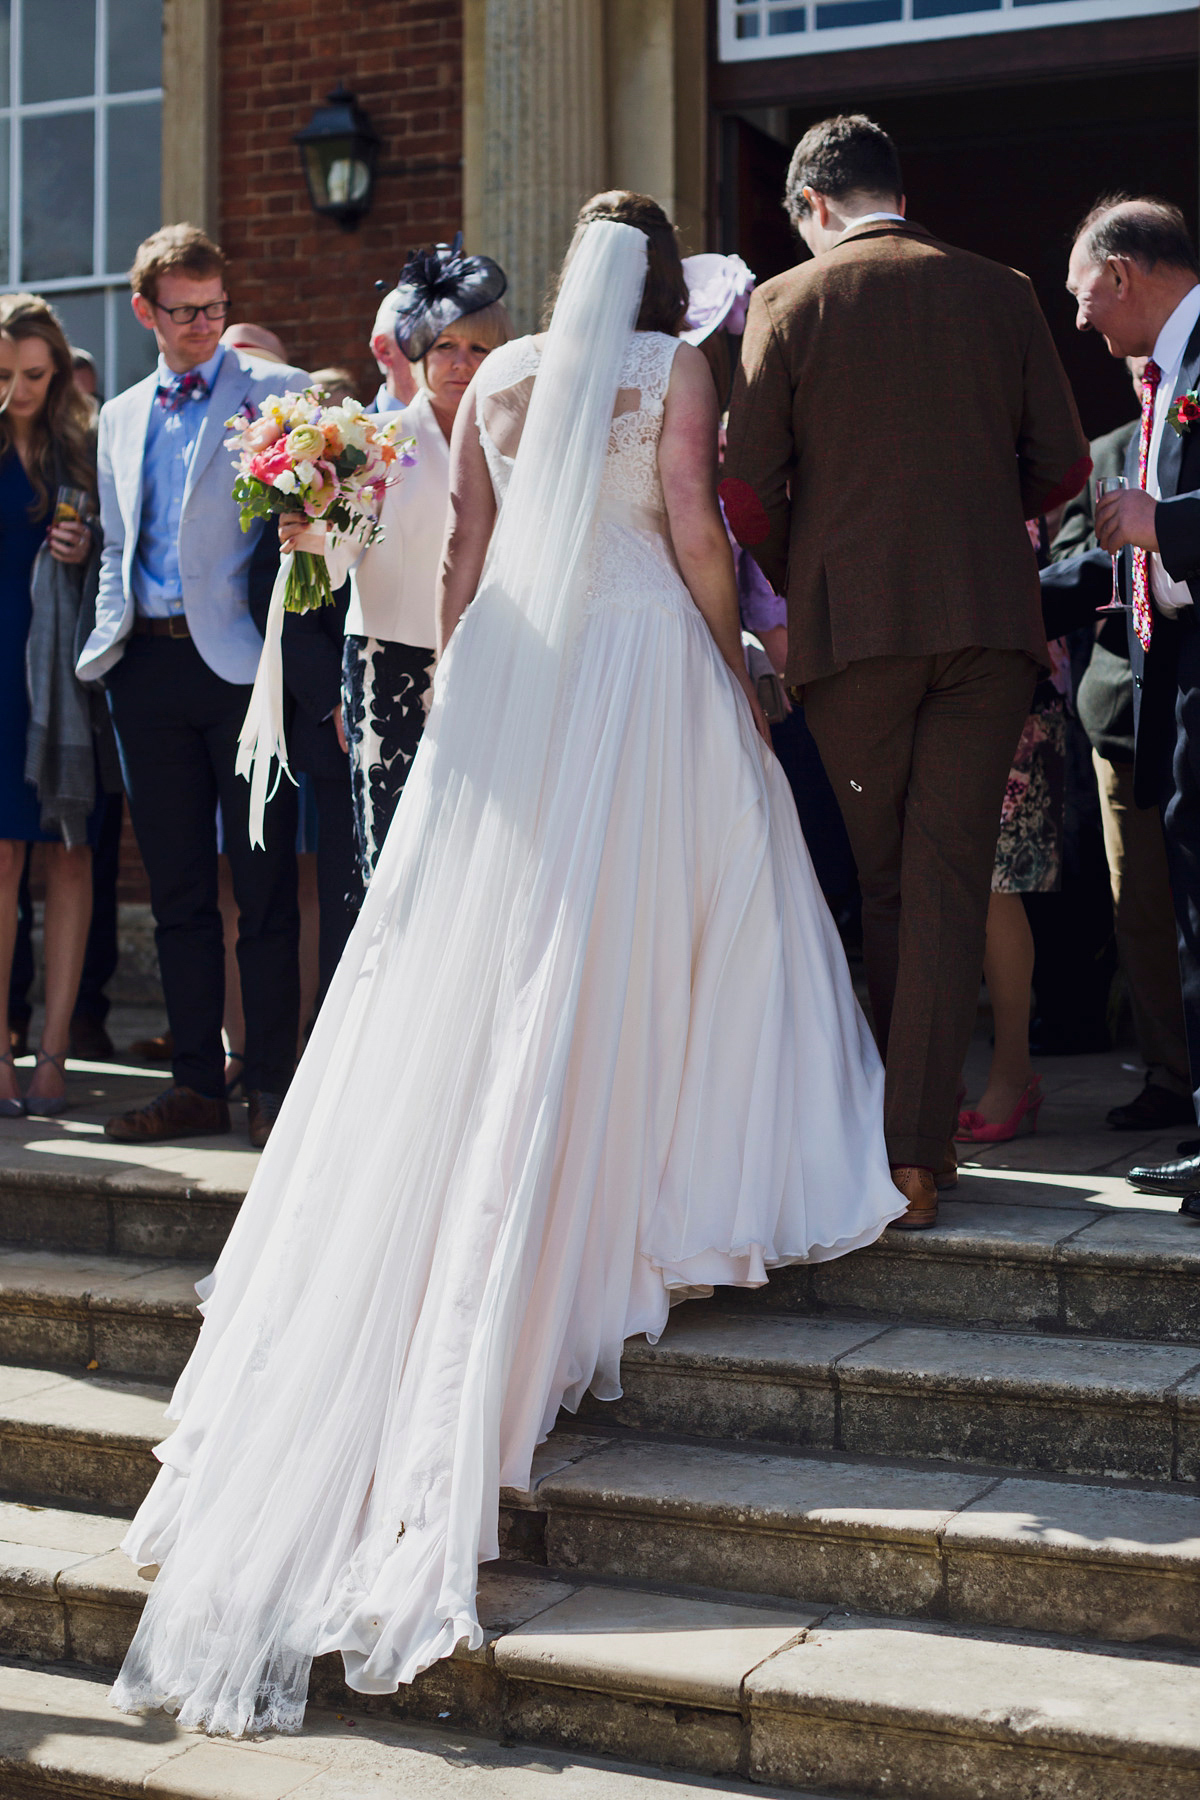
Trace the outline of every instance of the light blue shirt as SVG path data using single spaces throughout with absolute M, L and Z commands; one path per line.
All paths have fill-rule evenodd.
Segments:
M 382 414 L 394 411 L 403 410 L 406 403 L 390 394 L 384 381 L 380 386 L 375 397 L 375 406 L 377 413 Z
M 151 409 L 145 442 L 140 533 L 131 572 L 131 582 L 138 615 L 161 618 L 183 614 L 182 580 L 179 562 L 179 533 L 184 493 L 195 445 L 208 410 L 213 386 L 225 352 L 220 345 L 213 357 L 195 370 L 206 379 L 210 392 L 204 399 L 186 398 L 176 412 L 165 408 L 155 399 Z M 169 386 L 174 374 L 160 355 L 157 374 L 159 386 Z

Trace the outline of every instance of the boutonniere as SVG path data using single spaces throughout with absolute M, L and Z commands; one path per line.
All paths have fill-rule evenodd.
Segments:
M 1192 389 L 1173 399 L 1168 409 L 1167 417 L 1170 424 L 1181 437 L 1187 434 L 1193 424 L 1200 419 L 1200 389 Z
M 226 429 L 235 430 L 240 425 L 244 426 L 252 423 L 260 417 L 259 410 L 251 400 L 246 398 L 233 416 L 226 421 Z

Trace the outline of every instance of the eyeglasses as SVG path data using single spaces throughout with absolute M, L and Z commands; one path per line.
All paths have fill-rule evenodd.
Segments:
M 227 315 L 231 304 L 226 298 L 200 306 L 186 305 L 167 307 L 156 301 L 150 302 L 155 308 L 167 314 L 175 324 L 184 325 L 192 323 L 200 313 L 211 322 L 222 321 Z

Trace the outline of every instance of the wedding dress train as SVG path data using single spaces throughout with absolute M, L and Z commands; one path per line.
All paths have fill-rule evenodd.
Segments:
M 169 1409 L 179 1426 L 157 1451 L 163 1466 L 124 1543 L 131 1558 L 160 1570 L 113 1697 L 127 1711 L 161 1704 L 214 1733 L 300 1727 L 312 1656 L 338 1649 L 359 1692 L 390 1692 L 465 1639 L 477 1646 L 476 1566 L 496 1555 L 499 1487 L 527 1485 L 532 1454 L 564 1405 L 619 1395 L 622 1341 L 663 1330 L 671 1303 L 722 1283 L 758 1285 L 779 1264 L 837 1256 L 873 1240 L 905 1204 L 890 1180 L 882 1133 L 882 1071 L 804 844 L 787 784 L 676 570 L 657 471 L 657 446 L 676 339 L 634 332 L 645 242 L 627 226 L 592 225 L 572 265 L 545 348 L 526 338 L 492 353 L 477 377 L 479 431 L 501 505 L 488 570 L 440 665 L 431 715 L 363 909 L 241 1213 L 204 1294 L 205 1325 Z M 515 462 L 501 447 L 524 426 Z

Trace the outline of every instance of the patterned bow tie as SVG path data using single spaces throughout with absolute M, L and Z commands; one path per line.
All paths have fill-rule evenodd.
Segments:
M 1132 578 L 1133 612 L 1135 630 L 1144 650 L 1149 650 L 1153 629 L 1153 611 L 1151 603 L 1147 551 L 1135 546 L 1132 551 Z M 1156 395 L 1162 373 L 1158 365 L 1151 359 L 1146 362 L 1142 377 L 1142 412 L 1139 443 L 1139 487 L 1144 491 L 1147 487 L 1149 452 L 1153 431 Z
M 173 377 L 169 384 L 157 386 L 158 405 L 168 412 L 178 412 L 186 400 L 207 398 L 210 391 L 208 381 L 199 371 L 192 370 Z

